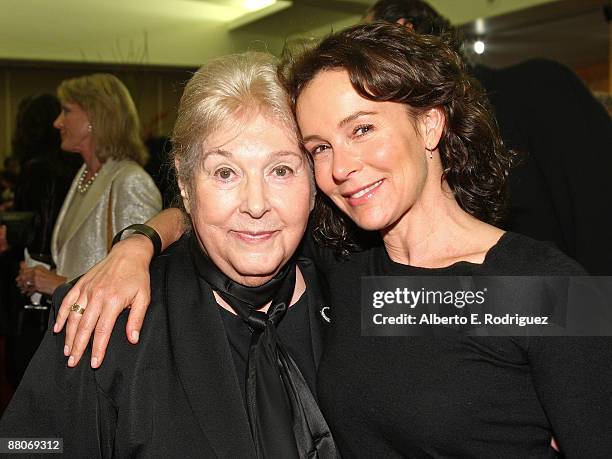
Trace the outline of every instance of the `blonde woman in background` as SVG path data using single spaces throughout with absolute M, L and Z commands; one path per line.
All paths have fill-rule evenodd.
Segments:
M 63 81 L 58 88 L 57 93 L 62 105 L 62 111 L 53 124 L 60 131 L 62 150 L 79 153 L 85 161 L 74 179 L 61 209 L 53 231 L 51 250 L 56 271 L 39 266 L 29 267 L 23 264 L 16 282 L 24 294 L 31 295 L 36 292 L 50 295 L 62 283 L 82 274 L 107 254 L 113 234 L 127 225 L 143 222 L 161 210 L 161 196 L 152 179 L 141 167 L 146 162 L 147 154 L 139 133 L 139 120 L 134 103 L 126 87 L 117 77 L 109 74 L 95 74 Z

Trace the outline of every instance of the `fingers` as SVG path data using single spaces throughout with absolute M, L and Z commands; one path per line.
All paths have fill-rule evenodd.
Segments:
M 73 345 L 77 330 L 83 315 L 77 312 L 73 312 L 69 311 L 65 330 L 65 334 L 64 355 L 68 357 L 71 355 Z M 86 310 L 87 306 L 86 301 L 80 299 L 80 302 L 74 302 Z
M 96 306 L 96 303 L 92 302 L 85 307 L 85 311 L 81 318 L 75 326 L 76 330 L 70 351 L 70 356 L 68 360 L 68 367 L 75 367 L 79 362 L 88 345 L 90 338 L 96 327 L 97 322 L 101 312 L 101 306 Z M 70 317 L 67 329 L 72 326 L 70 325 Z M 76 313 L 71 313 L 71 316 L 78 314 Z
M 38 291 L 38 289 L 35 285 L 29 284 L 28 284 L 24 287 L 23 292 L 23 294 L 26 296 L 31 296 Z
M 140 247 L 130 249 L 130 245 L 125 245 L 122 253 L 118 244 L 106 258 L 96 265 L 77 282 L 75 286 L 65 297 L 59 310 L 53 330 L 58 333 L 64 327 L 66 332 L 65 349 L 69 357 L 68 365 L 72 367 L 78 364 L 93 334 L 91 365 L 95 368 L 102 363 L 115 321 L 124 309 L 130 305 L 136 305 L 134 314 L 129 317 L 126 329 L 130 342 L 137 343 L 150 295 L 148 268 L 148 263 L 137 263 Z M 75 302 L 85 309 L 82 316 L 74 312 L 70 312 L 70 308 Z
M 126 333 L 129 341 L 133 344 L 137 344 L 144 320 L 150 301 L 150 295 L 139 292 L 133 300 L 126 327 Z
M 81 278 L 70 290 L 64 297 L 57 315 L 54 327 L 54 332 L 59 333 L 65 325 L 65 332 L 64 355 L 68 357 L 70 355 L 77 329 L 83 315 L 76 312 L 71 312 L 71 307 L 76 304 L 83 308 L 87 308 L 89 302 Z
M 78 282 L 74 287 L 71 288 L 64 298 L 58 311 L 53 329 L 54 333 L 59 333 L 64 326 L 69 316 L 70 312 L 70 308 L 74 303 L 78 303 L 78 299 L 80 294 L 80 287 Z M 65 343 L 67 345 L 67 339 Z
M 44 271 L 40 271 L 39 267 L 34 267 L 24 271 L 24 276 L 25 282 L 24 293 L 29 296 L 37 292 L 41 292 L 45 293 L 41 287 L 43 282 L 41 282 L 41 274 Z
M 123 307 L 118 306 L 112 307 L 108 303 L 105 308 L 104 308 L 95 328 L 92 349 L 92 356 L 90 364 L 92 368 L 98 368 L 102 363 L 105 356 L 105 352 L 109 342 L 116 319 L 121 314 Z
M 25 295 L 31 295 L 36 291 L 33 270 L 25 265 L 24 262 L 19 263 L 21 267 L 19 273 L 15 280 L 17 285 L 19 288 L 21 293 Z

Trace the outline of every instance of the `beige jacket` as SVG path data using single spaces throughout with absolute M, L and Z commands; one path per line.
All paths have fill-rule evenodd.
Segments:
M 144 222 L 161 210 L 161 196 L 151 177 L 136 163 L 130 160 L 116 161 L 109 159 L 100 170 L 95 180 L 82 198 L 82 204 L 77 214 L 69 211 L 71 204 L 75 198 L 77 182 L 86 165 L 81 167 L 74 179 L 56 221 L 51 242 L 51 250 L 58 274 L 72 279 L 84 273 L 107 254 L 108 235 L 111 228 L 111 235 L 131 224 Z M 109 228 L 109 197 L 110 199 L 112 223 Z M 60 231 L 66 232 L 60 235 Z

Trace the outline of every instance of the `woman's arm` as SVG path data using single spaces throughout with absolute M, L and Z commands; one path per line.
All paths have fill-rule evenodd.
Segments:
M 612 458 L 612 365 L 612 341 L 611 337 L 595 336 L 564 336 L 560 337 L 532 337 L 529 344 L 528 355 L 530 362 L 530 369 L 535 388 L 543 409 L 552 427 L 554 439 L 563 457 L 571 458 L 588 457 Z
M 126 328 L 127 339 L 134 344 L 138 342 L 139 334 L 150 299 L 149 265 L 153 255 L 153 246 L 145 236 L 134 234 L 117 244 L 106 257 L 80 278 L 63 300 L 57 316 L 53 332 L 57 333 L 66 325 L 66 334 L 64 354 L 69 357 L 68 365 L 72 367 L 78 363 L 93 333 L 94 335 L 91 364 L 96 369 L 102 362 L 111 333 L 117 317 L 126 308 L 131 308 Z M 184 217 L 179 209 L 166 209 L 151 219 L 146 223 L 158 232 L 162 240 L 162 251 L 181 237 L 185 229 Z M 74 312 L 70 313 L 70 308 L 75 303 L 86 309 L 82 315 Z

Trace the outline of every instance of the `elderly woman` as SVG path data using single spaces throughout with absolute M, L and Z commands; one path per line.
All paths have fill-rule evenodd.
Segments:
M 555 457 L 550 441 L 552 434 L 565 457 L 609 457 L 612 453 L 612 369 L 609 364 L 612 354 L 609 338 L 472 337 L 468 336 L 380 338 L 361 336 L 360 289 L 362 276 L 582 275 L 583 269 L 552 246 L 512 233 L 505 233 L 494 226 L 501 216 L 504 182 L 511 157 L 499 139 L 494 122 L 485 108 L 483 95 L 466 74 L 459 56 L 436 37 L 419 37 L 401 26 L 374 24 L 354 27 L 327 38 L 284 71 L 304 145 L 313 159 L 316 182 L 327 198 L 316 205 L 314 227 L 320 238 L 346 255 L 338 258 L 332 252 L 314 248 L 314 254 L 331 288 L 331 329 L 318 372 L 319 401 L 344 457 Z M 109 317 L 147 287 L 138 282 L 143 278 L 126 264 L 143 245 L 140 239 L 127 240 L 72 291 L 69 299 L 87 303 L 92 313 L 71 350 L 79 355 L 83 337 L 88 337 L 101 302 L 94 295 L 121 277 L 106 274 L 118 270 L 131 281 L 115 283 L 110 296 L 120 296 L 102 314 L 102 328 L 109 326 Z M 352 222 L 364 229 L 378 232 L 383 242 L 357 249 Z M 166 243 L 173 235 L 167 215 L 154 221 Z M 58 326 L 68 314 L 65 304 Z M 151 247 L 141 260 L 151 256 Z M 138 330 L 137 319 L 130 325 Z
M 51 243 L 51 254 L 57 270 L 50 270 L 40 266 L 32 267 L 23 266 L 17 278 L 17 283 L 23 293 L 30 295 L 36 292 L 51 295 L 57 286 L 84 273 L 107 254 L 112 236 L 117 231 L 132 223 L 142 223 L 161 209 L 161 197 L 151 178 L 142 168 L 147 155 L 139 133 L 139 121 L 135 106 L 127 89 L 119 79 L 109 74 L 95 74 L 63 81 L 57 91 L 63 109 L 53 124 L 60 132 L 62 150 L 80 154 L 84 163 L 75 176 L 55 223 Z
M 333 440 L 312 394 L 320 352 L 321 319 L 316 312 L 322 305 L 311 261 L 292 258 L 304 232 L 314 199 L 314 186 L 309 161 L 300 148 L 288 98 L 277 80 L 275 61 L 266 54 L 250 53 L 217 59 L 198 71 L 184 89 L 173 137 L 174 159 L 182 200 L 193 229 L 155 262 L 151 269 L 153 295 L 144 331 L 151 330 L 138 348 L 131 347 L 118 332 L 110 339 L 111 357 L 99 371 L 81 364 L 75 372 L 60 362 L 64 336 L 48 333 L 0 424 L 1 437 L 63 437 L 65 453 L 73 457 L 264 457 L 269 458 L 336 457 Z

